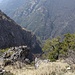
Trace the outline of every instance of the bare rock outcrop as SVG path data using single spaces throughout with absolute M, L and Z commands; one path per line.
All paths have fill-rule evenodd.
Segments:
M 29 59 L 29 57 L 30 53 L 31 55 L 30 48 L 26 46 L 20 46 L 18 47 L 13 47 L 8 50 L 8 51 L 3 54 L 3 65 L 5 66 L 13 64 L 18 61 L 23 63 L 28 64 L 30 63 L 31 59 Z
M 73 50 L 69 50 L 68 53 L 67 57 L 65 61 L 69 64 L 75 64 L 75 51 Z

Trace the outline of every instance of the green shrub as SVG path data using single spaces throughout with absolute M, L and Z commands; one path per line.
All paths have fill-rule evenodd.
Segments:
M 55 61 L 56 60 L 60 57 L 67 57 L 68 53 L 68 50 L 75 50 L 75 34 L 68 34 L 70 33 L 66 34 L 65 33 L 64 38 L 60 43 L 60 39 L 63 39 L 61 38 L 55 38 L 46 40 L 46 41 L 42 49 L 44 51 L 49 51 L 46 57 L 48 57 L 51 61 Z
M 4 49 L 0 49 L 0 56 L 4 53 L 10 49 L 8 48 Z

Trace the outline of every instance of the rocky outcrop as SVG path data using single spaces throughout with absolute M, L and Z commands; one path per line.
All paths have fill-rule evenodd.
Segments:
M 17 24 L 15 22 L 2 12 L 0 10 L 0 48 L 6 48 L 13 47 L 17 46 L 26 45 L 30 48 L 30 52 L 35 53 L 39 53 L 43 52 L 41 50 L 41 46 L 40 48 L 37 38 L 36 40 L 36 36 L 29 31 L 24 28 L 23 28 Z
M 68 53 L 67 58 L 64 60 L 69 64 L 75 64 L 75 51 L 73 50 L 69 50 Z
M 32 59 L 29 58 L 29 55 L 31 55 L 30 48 L 29 48 L 26 46 L 20 46 L 18 47 L 14 47 L 10 48 L 7 52 L 4 53 L 3 58 L 3 63 L 4 61 L 3 65 L 6 66 L 12 64 L 13 64 L 18 61 L 20 62 L 29 64 L 30 63 Z
M 3 75 L 5 72 L 4 68 L 0 65 L 0 75 Z

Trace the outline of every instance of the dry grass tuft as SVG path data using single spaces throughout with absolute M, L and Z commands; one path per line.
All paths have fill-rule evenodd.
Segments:
M 10 72 L 15 74 L 16 75 L 75 75 L 75 70 L 74 72 L 75 69 L 66 70 L 68 69 L 66 68 L 70 66 L 70 65 L 66 63 L 58 61 L 59 62 L 54 62 L 44 63 L 42 62 L 39 67 L 40 68 L 36 69 L 32 66 L 25 66 L 21 69 L 17 69 L 16 67 L 12 66 L 8 66 L 5 68 L 7 71 L 11 71 Z

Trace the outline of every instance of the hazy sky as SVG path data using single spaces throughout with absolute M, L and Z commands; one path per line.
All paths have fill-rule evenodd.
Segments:
M 0 0 L 1 3 L 2 0 Z

